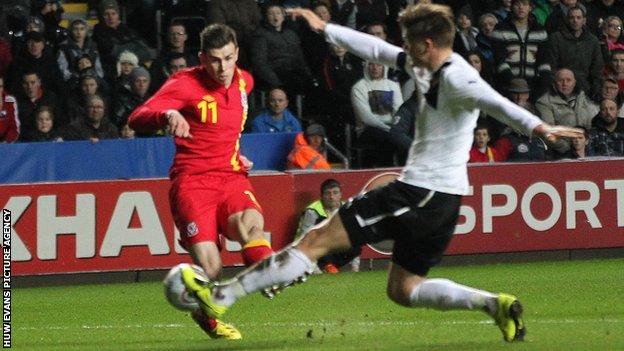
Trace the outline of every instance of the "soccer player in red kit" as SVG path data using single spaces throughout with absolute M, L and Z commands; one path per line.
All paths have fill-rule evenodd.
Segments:
M 129 118 L 129 127 L 140 132 L 147 132 L 168 126 L 175 142 L 176 152 L 170 172 L 172 183 L 170 191 L 170 203 L 173 217 L 181 235 L 181 243 L 190 253 L 194 262 L 203 268 L 209 278 L 216 278 L 221 274 L 222 264 L 219 252 L 219 234 L 224 234 L 228 239 L 238 241 L 243 248 L 242 255 L 247 266 L 273 253 L 270 244 L 263 236 L 264 219 L 252 187 L 247 177 L 247 168 L 240 153 L 240 138 L 248 113 L 247 97 L 253 87 L 253 77 L 236 66 L 239 51 L 234 30 L 220 23 L 206 27 L 201 34 L 200 65 L 177 73 L 170 78 L 155 95 L 134 111 Z M 214 338 L 241 339 L 241 333 L 232 326 L 208 317 L 200 308 L 191 313 L 193 318 L 207 334 Z

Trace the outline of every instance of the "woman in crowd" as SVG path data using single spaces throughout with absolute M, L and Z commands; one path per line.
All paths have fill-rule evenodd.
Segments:
M 603 22 L 602 27 L 601 46 L 604 62 L 609 62 L 611 57 L 611 52 L 617 49 L 624 50 L 624 38 L 622 35 L 622 21 L 619 17 L 615 16 L 610 16 Z

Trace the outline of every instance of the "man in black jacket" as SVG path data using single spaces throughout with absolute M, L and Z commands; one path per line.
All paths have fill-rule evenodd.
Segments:
M 32 31 L 25 35 L 26 41 L 26 45 L 23 52 L 20 52 L 16 55 L 8 72 L 8 85 L 12 91 L 18 91 L 21 84 L 21 79 L 26 72 L 36 71 L 47 89 L 51 90 L 61 96 L 64 92 L 64 86 L 61 72 L 55 59 L 52 53 L 52 49 L 47 46 L 43 33 Z
M 310 69 L 305 61 L 299 37 L 293 30 L 284 27 L 285 14 L 283 8 L 276 4 L 269 4 L 265 10 L 266 22 L 253 38 L 251 46 L 251 56 L 254 69 L 254 76 L 260 89 L 265 89 L 270 87 L 281 86 L 290 94 L 301 94 L 306 92 L 314 80 Z
M 563 29 L 552 34 L 549 41 L 551 58 L 553 69 L 568 68 L 574 72 L 578 87 L 592 96 L 599 91 L 602 80 L 602 73 L 604 66 L 600 43 L 596 37 L 590 33 L 586 25 L 586 15 L 583 9 L 579 7 L 574 7 L 568 10 L 567 25 Z
M 86 116 L 75 124 L 69 125 L 63 136 L 63 140 L 90 140 L 93 142 L 97 142 L 102 139 L 110 139 L 119 138 L 119 133 L 117 129 L 106 117 L 105 104 L 103 98 L 98 95 L 95 95 L 88 98 L 87 103 L 87 108 L 88 112 Z

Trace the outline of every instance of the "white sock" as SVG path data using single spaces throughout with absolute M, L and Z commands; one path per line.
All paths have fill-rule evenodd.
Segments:
M 476 289 L 456 283 L 447 279 L 428 279 L 415 287 L 410 296 L 411 305 L 414 307 L 426 307 L 440 310 L 463 309 L 479 309 L 484 310 L 487 314 L 496 309 L 496 295 L 486 291 Z
M 237 299 L 257 291 L 276 285 L 283 285 L 291 282 L 307 273 L 311 274 L 316 266 L 303 252 L 293 247 L 291 247 L 272 255 L 243 271 L 228 283 L 219 286 L 214 289 L 212 295 L 213 301 L 221 305 L 228 306 L 232 305 Z

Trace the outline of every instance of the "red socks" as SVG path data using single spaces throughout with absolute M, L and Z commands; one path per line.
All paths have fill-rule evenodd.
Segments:
M 242 252 L 241 252 L 245 265 L 249 266 L 271 255 L 273 251 L 269 242 L 265 239 L 257 239 L 249 242 L 244 246 Z

